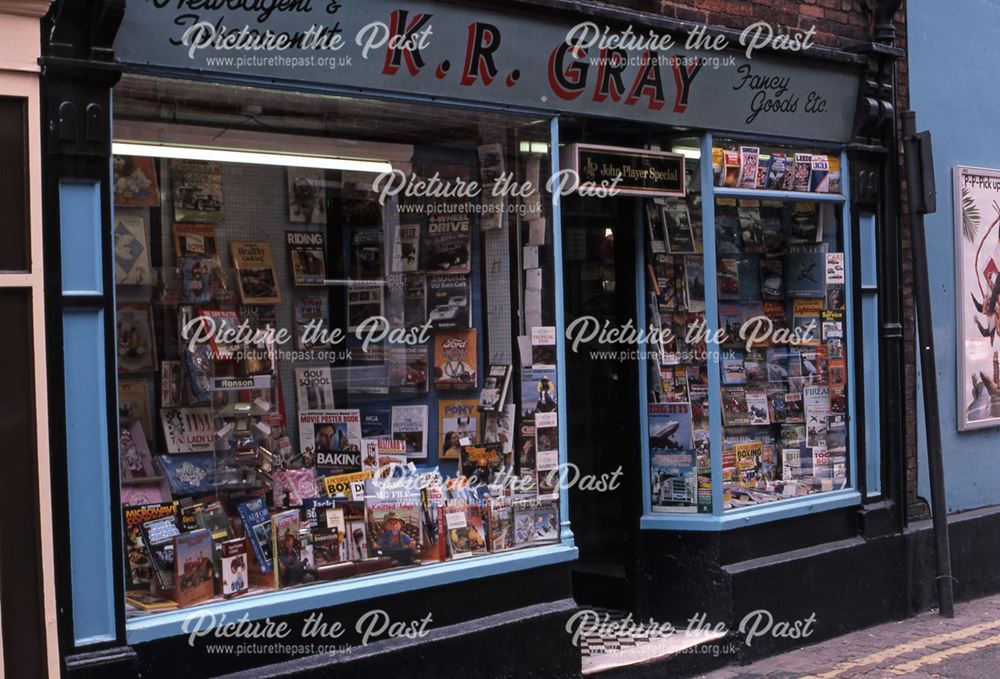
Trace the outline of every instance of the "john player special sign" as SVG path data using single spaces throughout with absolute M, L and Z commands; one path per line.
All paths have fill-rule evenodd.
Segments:
M 849 139 L 861 74 L 848 68 L 809 67 L 756 54 L 749 47 L 765 42 L 756 23 L 749 26 L 745 38 L 723 50 L 707 31 L 676 40 L 641 27 L 606 30 L 596 24 L 561 23 L 436 2 L 401 3 L 388 0 L 135 0 L 130 2 L 114 48 L 123 63 L 320 83 L 377 92 L 420 93 L 454 100 L 483 101 L 555 113 L 566 112 L 757 134 L 768 134 L 842 142 Z M 809 47 L 807 37 L 773 36 L 769 44 L 803 51 Z

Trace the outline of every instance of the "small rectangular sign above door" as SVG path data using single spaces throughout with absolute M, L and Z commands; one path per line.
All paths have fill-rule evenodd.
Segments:
M 563 151 L 563 168 L 578 172 L 579 190 L 585 192 L 590 185 L 614 189 L 610 195 L 671 196 L 683 197 L 685 193 L 685 157 L 680 154 L 640 149 L 583 144 L 572 144 Z

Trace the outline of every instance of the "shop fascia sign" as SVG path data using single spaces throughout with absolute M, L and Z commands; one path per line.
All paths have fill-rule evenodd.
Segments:
M 562 22 L 436 2 L 399 3 L 386 0 L 148 0 L 129 3 L 114 49 L 124 64 L 162 69 L 323 84 L 377 94 L 397 92 L 473 102 L 486 102 L 546 113 L 588 115 L 724 131 L 745 135 L 763 134 L 842 142 L 849 140 L 861 73 L 855 69 L 805 64 L 796 59 L 802 48 L 785 59 L 714 49 L 703 41 L 700 49 L 688 49 L 683 39 L 668 46 L 669 35 L 639 43 L 608 42 L 607 37 L 628 29 L 633 35 L 650 36 L 650 27 L 607 27 L 591 21 L 586 32 L 570 19 Z

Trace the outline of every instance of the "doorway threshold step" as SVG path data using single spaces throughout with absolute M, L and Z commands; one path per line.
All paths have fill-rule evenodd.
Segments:
M 671 657 L 694 652 L 699 647 L 707 644 L 720 643 L 728 635 L 724 632 L 716 632 L 693 630 L 664 631 L 654 630 L 649 633 L 632 625 L 626 625 L 622 633 L 610 630 L 614 625 L 603 625 L 603 629 L 591 634 L 582 634 L 580 641 L 582 675 L 587 676 L 597 676 L 605 673 L 618 674 L 612 671 L 624 668 L 637 669 L 636 666 L 668 662 Z M 626 620 L 627 613 L 606 609 L 593 609 L 612 623 Z

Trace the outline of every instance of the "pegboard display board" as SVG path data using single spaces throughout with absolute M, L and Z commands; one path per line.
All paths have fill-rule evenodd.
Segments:
M 229 163 L 221 163 L 224 220 L 215 225 L 219 262 L 224 269 L 232 269 L 234 265 L 230 251 L 230 243 L 235 241 L 266 242 L 270 244 L 282 302 L 274 306 L 278 328 L 285 328 L 294 338 L 294 295 L 316 295 L 323 299 L 325 314 L 330 315 L 323 288 L 293 288 L 289 260 L 286 249 L 285 237 L 286 231 L 324 232 L 325 225 L 290 222 L 289 217 L 287 191 L 287 167 Z M 170 162 L 165 160 L 160 162 L 162 202 L 162 220 L 161 245 L 163 249 L 165 266 L 176 266 L 173 236 L 174 212 Z M 323 366 L 325 361 L 278 361 L 279 381 L 285 408 L 288 435 L 297 449 L 298 425 L 295 415 L 296 411 L 294 372 L 295 367 Z

